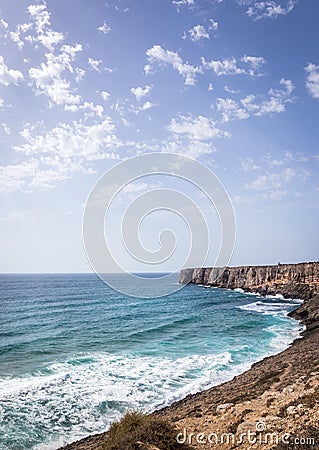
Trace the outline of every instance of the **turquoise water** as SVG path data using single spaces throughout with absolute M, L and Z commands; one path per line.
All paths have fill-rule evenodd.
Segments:
M 296 306 L 296 302 L 274 298 L 264 298 L 235 291 L 208 288 L 201 286 L 188 286 L 169 296 L 155 299 L 143 299 L 126 297 L 110 289 L 93 274 L 85 275 L 0 275 L 0 450 L 55 449 L 66 443 L 107 429 L 110 423 L 130 408 L 148 411 L 168 404 L 186 395 L 230 379 L 264 356 L 278 352 L 286 347 L 300 332 L 300 325 L 285 315 Z

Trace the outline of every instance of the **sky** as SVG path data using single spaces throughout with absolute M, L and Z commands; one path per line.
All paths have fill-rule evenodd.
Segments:
M 216 174 L 230 196 L 235 211 L 237 240 L 230 265 L 285 263 L 318 260 L 319 138 L 319 51 L 319 0 L 92 0 L 42 1 L 2 0 L 0 7 L 0 121 L 1 158 L 0 165 L 0 237 L 1 241 L 0 272 L 91 272 L 83 245 L 82 220 L 86 200 L 95 183 L 108 169 L 130 157 L 155 152 L 170 152 L 186 155 L 202 163 Z M 116 218 L 135 195 L 164 186 L 182 188 L 200 205 L 203 197 L 180 182 L 154 175 L 145 180 L 139 180 L 123 193 L 109 230 L 112 236 L 118 229 Z M 172 218 L 163 214 L 145 227 L 145 243 L 151 247 L 160 227 Z M 186 233 L 184 225 L 172 219 L 177 235 Z M 129 270 L 139 270 L 140 266 L 129 262 Z M 203 208 L 210 215 L 203 199 Z

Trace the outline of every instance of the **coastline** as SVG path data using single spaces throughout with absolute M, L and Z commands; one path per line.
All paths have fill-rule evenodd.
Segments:
M 306 326 L 300 337 L 293 342 L 288 348 L 277 354 L 265 358 L 251 366 L 251 368 L 229 381 L 200 392 L 186 396 L 185 398 L 152 413 L 157 416 L 165 417 L 175 424 L 182 437 L 195 449 L 222 448 L 226 450 L 233 448 L 250 449 L 284 449 L 297 448 L 318 449 L 319 443 L 319 295 L 309 294 L 303 287 L 304 302 L 288 315 Z M 199 433 L 206 437 L 212 432 L 221 437 L 224 433 L 233 435 L 235 440 L 242 432 L 256 431 L 256 423 L 262 423 L 265 427 L 264 432 L 275 433 L 279 436 L 278 442 L 265 443 L 237 442 L 224 443 L 219 447 L 209 443 L 197 442 L 196 437 Z M 106 433 L 100 433 L 83 439 L 62 448 L 66 450 L 99 450 L 103 448 L 103 443 Z M 314 439 L 314 444 L 298 446 L 295 442 L 290 444 L 281 442 L 281 436 L 288 433 L 291 435 L 290 439 Z M 300 292 L 298 283 L 293 283 L 296 290 Z M 290 283 L 289 290 L 294 287 Z
M 256 423 L 263 422 L 266 426 L 267 433 L 290 433 L 298 437 L 303 436 L 316 439 L 314 445 L 299 447 L 295 445 L 292 447 L 269 444 L 253 444 L 244 442 L 237 447 L 244 449 L 281 449 L 300 448 L 315 449 L 319 448 L 319 294 L 292 311 L 289 315 L 306 326 L 300 337 L 293 342 L 287 349 L 275 355 L 267 357 L 252 365 L 250 369 L 227 382 L 190 396 L 156 413 L 169 419 L 176 424 L 179 429 L 205 433 L 213 431 L 218 434 L 227 433 L 239 434 L 246 430 L 256 431 Z M 198 445 L 192 441 L 193 447 L 197 449 L 208 449 L 212 446 Z M 229 449 L 234 447 L 223 444 L 222 448 Z

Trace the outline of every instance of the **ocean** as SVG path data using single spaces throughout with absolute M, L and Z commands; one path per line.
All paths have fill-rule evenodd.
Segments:
M 169 296 L 157 298 L 136 298 L 125 296 L 109 288 L 94 274 L 0 275 L 0 450 L 51 450 L 91 434 L 105 431 L 111 422 L 119 418 L 130 408 L 148 412 L 169 404 L 183 397 L 227 380 L 249 368 L 252 363 L 286 348 L 300 333 L 302 326 L 286 316 L 296 306 L 297 300 L 284 300 L 280 297 L 266 298 L 241 292 L 195 285 L 189 285 Z

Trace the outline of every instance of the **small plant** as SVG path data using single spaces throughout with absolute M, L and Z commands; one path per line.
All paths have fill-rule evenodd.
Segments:
M 190 447 L 178 444 L 176 440 L 176 436 L 178 432 L 175 428 L 169 421 L 162 418 L 137 412 L 127 412 L 121 420 L 112 424 L 108 432 L 103 448 L 103 450 L 141 450 L 155 448 L 162 450 L 185 450 Z

